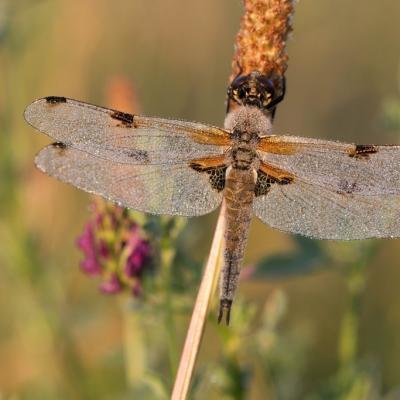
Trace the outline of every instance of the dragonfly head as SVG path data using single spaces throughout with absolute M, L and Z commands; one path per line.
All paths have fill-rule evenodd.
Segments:
M 273 81 L 265 75 L 262 75 L 260 72 L 256 71 L 247 75 L 235 77 L 228 89 L 228 101 L 233 101 L 239 105 L 252 106 L 262 109 L 268 109 L 270 103 L 275 99 L 275 89 Z

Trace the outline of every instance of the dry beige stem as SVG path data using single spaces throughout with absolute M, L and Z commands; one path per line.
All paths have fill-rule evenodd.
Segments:
M 223 201 L 208 260 L 204 271 L 202 280 L 192 315 L 183 350 L 171 398 L 173 400 L 183 400 L 187 398 L 189 387 L 200 346 L 205 324 L 207 314 L 216 285 L 220 270 L 222 255 L 222 249 L 225 220 L 225 205 Z
M 288 57 L 286 51 L 286 42 L 288 35 L 292 30 L 292 17 L 296 0 L 244 0 L 245 13 L 242 18 L 239 31 L 236 40 L 236 51 L 233 59 L 231 81 L 238 75 L 246 75 L 253 71 L 259 71 L 265 75 L 269 75 L 273 71 L 279 76 L 283 76 L 287 68 L 287 63 Z

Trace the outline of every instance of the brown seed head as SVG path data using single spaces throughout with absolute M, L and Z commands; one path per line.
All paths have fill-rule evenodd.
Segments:
M 244 0 L 245 13 L 242 18 L 239 32 L 236 39 L 236 51 L 233 59 L 231 81 L 238 75 L 246 75 L 253 71 L 260 71 L 262 74 L 271 76 L 272 72 L 279 76 L 283 76 L 287 68 L 286 42 L 288 35 L 292 30 L 292 17 L 296 0 Z

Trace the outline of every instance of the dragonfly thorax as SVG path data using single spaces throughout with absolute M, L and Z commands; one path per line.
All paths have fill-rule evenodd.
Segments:
M 232 138 L 235 142 L 239 143 L 243 142 L 256 145 L 260 137 L 270 134 L 271 128 L 271 121 L 265 116 L 261 110 L 255 107 L 241 106 L 230 112 L 226 117 L 224 127 L 231 132 Z
M 230 153 L 231 163 L 232 167 L 236 169 L 247 170 L 251 168 L 258 168 L 259 161 L 256 152 L 252 146 L 244 145 L 238 145 L 231 149 Z

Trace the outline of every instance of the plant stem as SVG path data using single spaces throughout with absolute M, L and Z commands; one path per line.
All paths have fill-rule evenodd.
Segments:
M 222 249 L 225 219 L 225 204 L 223 201 L 208 259 L 200 286 L 182 353 L 178 370 L 171 398 L 173 400 L 183 400 L 187 398 L 190 383 L 199 351 L 201 340 L 203 333 L 207 314 L 213 293 L 214 293 L 221 265 L 222 255 Z
M 124 352 L 126 367 L 126 373 L 127 381 L 130 387 L 134 387 L 143 382 L 145 373 L 147 368 L 147 359 L 145 350 L 145 341 L 142 333 L 143 323 L 143 316 L 140 304 L 133 299 L 128 300 L 124 297 L 121 302 L 121 307 L 123 318 L 124 340 Z
M 171 300 L 171 292 L 172 294 L 171 285 L 171 272 L 172 262 L 175 256 L 175 252 L 170 245 L 162 250 L 161 263 L 163 271 L 163 283 L 165 286 L 165 296 L 164 313 L 168 350 L 171 377 L 175 376 L 178 363 L 178 354 L 176 346 L 176 331 L 174 321 L 174 312 Z
M 365 268 L 366 264 L 363 260 L 359 260 L 355 265 L 350 268 L 346 275 L 346 281 L 350 297 L 348 306 L 344 314 L 341 325 L 341 329 L 339 339 L 339 360 L 342 368 L 347 368 L 353 365 L 356 359 L 358 343 L 359 318 L 361 299 L 363 295 L 366 283 Z

